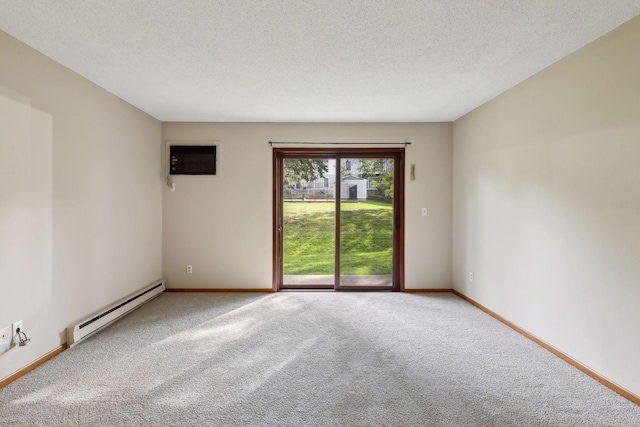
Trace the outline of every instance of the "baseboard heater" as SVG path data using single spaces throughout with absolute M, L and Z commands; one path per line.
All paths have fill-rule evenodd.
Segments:
M 160 280 L 125 298 L 117 302 L 111 306 L 100 312 L 95 314 L 89 318 L 84 320 L 73 326 L 67 328 L 67 344 L 69 348 L 74 346 L 86 338 L 92 335 L 146 302 L 161 294 L 165 289 L 165 280 Z

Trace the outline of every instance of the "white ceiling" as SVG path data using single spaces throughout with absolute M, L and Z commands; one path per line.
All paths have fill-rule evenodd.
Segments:
M 269 121 L 358 122 L 452 121 L 640 13 L 640 0 L 279 0 L 0 0 L 0 29 L 8 33 L 162 121 Z

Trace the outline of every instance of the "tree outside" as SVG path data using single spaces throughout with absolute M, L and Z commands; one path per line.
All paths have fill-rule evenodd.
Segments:
M 394 176 L 393 159 L 363 159 L 360 164 L 359 168 L 361 177 L 369 179 L 376 195 L 383 198 L 389 199 L 393 199 L 393 180 Z

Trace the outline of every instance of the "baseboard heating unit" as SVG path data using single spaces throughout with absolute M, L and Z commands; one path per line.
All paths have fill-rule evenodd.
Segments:
M 67 344 L 69 348 L 74 346 L 86 338 L 92 335 L 123 316 L 165 291 L 165 280 L 160 280 L 115 303 L 115 304 L 67 329 Z

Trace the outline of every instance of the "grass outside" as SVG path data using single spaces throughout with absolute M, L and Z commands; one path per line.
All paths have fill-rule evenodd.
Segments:
M 365 202 L 341 202 L 341 275 L 371 275 L 392 274 L 392 238 L 393 210 L 390 202 L 372 199 Z M 330 202 L 284 202 L 284 275 L 321 274 L 334 274 L 335 218 L 335 204 Z

